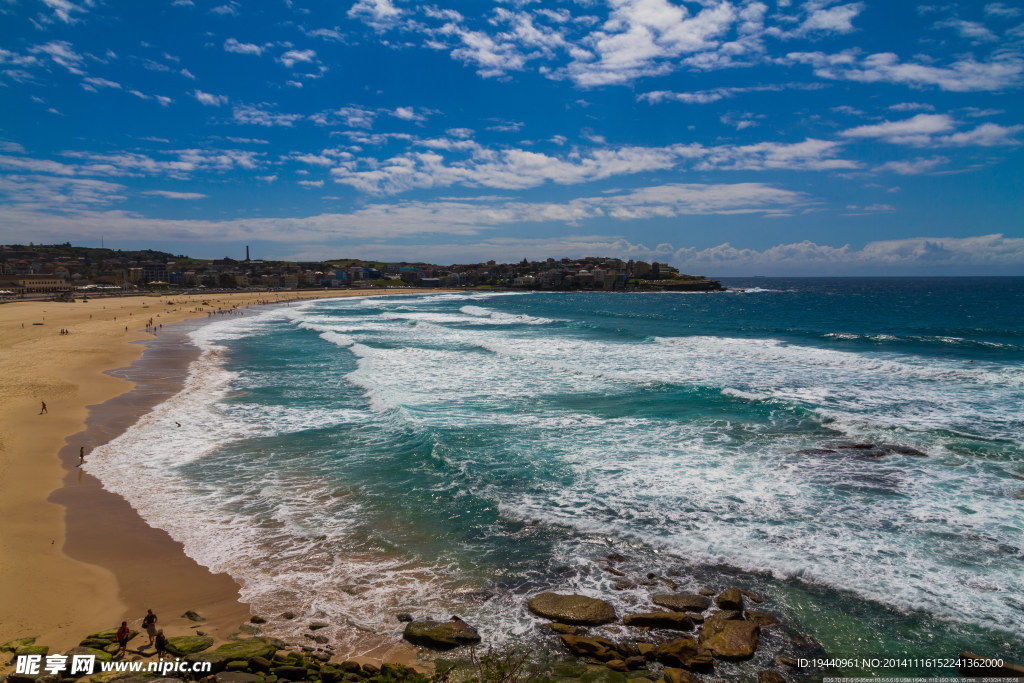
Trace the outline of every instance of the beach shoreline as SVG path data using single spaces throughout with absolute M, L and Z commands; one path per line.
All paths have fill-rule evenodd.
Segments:
M 123 498 L 104 489 L 99 480 L 78 468 L 80 447 L 88 451 L 119 435 L 151 408 L 179 391 L 199 350 L 190 345 L 180 324 L 190 319 L 200 324 L 220 318 L 219 312 L 261 304 L 278 304 L 302 299 L 411 293 L 406 290 L 390 292 L 252 292 L 224 294 L 96 299 L 85 302 L 25 301 L 0 306 L 2 396 L 0 400 L 0 547 L 0 581 L 7 589 L 0 596 L 0 643 L 32 635 L 53 652 L 75 647 L 85 634 L 110 629 L 125 619 L 136 628 L 147 608 L 152 608 L 170 635 L 193 634 L 196 627 L 222 642 L 250 617 L 249 606 L 239 601 L 239 585 L 227 574 L 214 574 L 190 558 L 166 532 L 149 526 Z M 207 620 L 196 624 L 180 616 L 188 609 L 201 613 Z M 144 329 L 150 320 L 155 334 Z

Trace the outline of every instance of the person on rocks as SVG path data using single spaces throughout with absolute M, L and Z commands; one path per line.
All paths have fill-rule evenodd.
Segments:
M 157 631 L 155 638 L 155 647 L 156 655 L 161 662 L 167 654 L 167 639 L 162 629 Z
M 125 655 L 127 648 L 127 644 L 130 634 L 130 629 L 129 629 L 126 621 L 122 621 L 122 624 L 115 634 L 115 638 L 119 646 L 118 650 L 114 656 Z
M 156 623 L 157 621 L 157 616 L 153 613 L 151 609 L 147 609 L 147 613 L 143 619 L 142 624 L 150 638 L 149 646 L 154 646 L 157 633 Z

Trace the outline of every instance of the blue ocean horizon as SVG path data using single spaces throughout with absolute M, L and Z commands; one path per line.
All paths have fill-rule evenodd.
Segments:
M 202 565 L 232 574 L 257 612 L 329 617 L 332 639 L 357 647 L 362 635 L 400 635 L 396 612 L 465 617 L 494 645 L 535 640 L 538 624 L 523 607 L 528 596 L 543 590 L 584 592 L 611 600 L 621 613 L 648 609 L 651 592 L 742 586 L 763 595 L 766 607 L 793 629 L 816 639 L 830 656 L 949 657 L 965 650 L 1020 660 L 1024 583 L 1024 278 L 756 278 L 725 278 L 726 293 L 468 292 L 320 300 L 213 322 L 190 333 L 201 352 L 182 390 L 94 455 L 88 468 L 157 527 L 167 529 Z M 605 570 L 610 553 L 622 555 L 622 578 Z M 133 484 L 141 475 L 159 484 L 140 492 Z

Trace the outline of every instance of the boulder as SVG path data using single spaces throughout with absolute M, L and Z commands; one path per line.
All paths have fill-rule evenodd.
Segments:
M 700 683 L 700 679 L 684 669 L 670 667 L 666 667 L 663 672 L 663 677 L 666 683 Z
M 263 616 L 255 615 L 250 618 L 250 622 L 254 624 L 264 624 L 268 622 Z
M 743 619 L 743 612 L 736 610 L 719 610 L 712 613 L 708 618 L 718 618 L 728 620 L 739 620 Z
M 717 606 L 723 610 L 735 610 L 742 611 L 743 607 L 743 598 L 742 591 L 738 588 L 733 587 L 726 590 L 719 594 L 715 601 Z
M 699 641 L 700 646 L 711 652 L 714 657 L 724 659 L 745 659 L 753 656 L 757 646 L 759 637 L 759 628 L 757 624 L 741 620 L 728 620 L 713 616 L 706 621 L 700 634 Z
M 702 647 L 694 637 L 682 637 L 667 643 L 660 644 L 655 654 L 657 660 L 671 667 L 680 667 L 688 669 L 703 669 L 712 666 L 712 654 Z
M 181 636 L 167 639 L 167 649 L 168 653 L 177 657 L 182 657 L 209 649 L 214 643 L 213 638 L 200 636 Z
M 627 657 L 624 661 L 629 670 L 638 670 L 644 668 L 646 665 L 646 659 L 642 656 L 636 655 L 638 656 L 633 656 Z
M 375 665 L 371 663 L 365 663 L 361 665 L 363 671 L 371 676 L 379 675 L 381 669 Z
M 529 609 L 537 615 L 563 623 L 577 625 L 598 625 L 614 622 L 617 618 L 613 607 L 605 601 L 580 595 L 562 595 L 550 592 L 544 592 L 534 597 L 529 603 Z
M 14 651 L 15 656 L 39 655 L 46 656 L 49 652 L 48 646 L 32 645 L 25 645 Z
M 207 620 L 191 609 L 182 614 L 180 618 L 185 618 L 191 621 L 198 622 Z
M 685 631 L 694 628 L 694 622 L 687 614 L 680 612 L 653 612 L 626 616 L 622 622 L 626 625 L 631 626 L 681 630 Z
M 574 627 L 556 622 L 548 623 L 548 628 L 553 632 L 559 634 L 578 635 L 579 631 Z
M 571 635 L 561 635 L 559 640 L 575 655 L 581 657 L 588 657 L 604 661 L 609 661 L 618 657 L 614 642 L 602 637 L 591 638 Z
M 638 651 L 640 655 L 646 658 L 653 658 L 658 647 L 653 643 L 639 642 L 636 645 Z
M 454 617 L 449 621 L 443 622 L 428 620 L 408 622 L 403 634 L 404 639 L 414 644 L 440 650 L 446 650 L 465 645 L 472 645 L 480 642 L 481 638 L 476 630 L 460 618 Z
M 287 620 L 291 620 L 297 617 L 296 613 L 289 611 L 281 613 L 280 618 Z
M 272 669 L 273 674 L 279 678 L 291 681 L 302 681 L 306 679 L 307 673 L 307 669 L 296 666 L 280 666 Z
M 675 593 L 671 594 L 657 594 L 652 597 L 652 601 L 655 604 L 677 612 L 702 612 L 710 607 L 713 602 L 708 597 L 701 595 L 686 593 Z
M 772 615 L 765 612 L 753 610 L 747 610 L 745 617 L 747 621 L 757 624 L 761 629 L 781 624 L 780 620 Z
M 243 660 L 235 660 L 228 663 L 225 668 L 225 671 L 230 672 L 235 672 L 246 671 L 249 667 L 248 662 Z
M 624 673 L 629 670 L 624 660 L 618 659 L 613 659 L 605 663 L 605 666 L 612 670 Z
M 309 623 L 308 628 L 312 631 L 320 630 L 330 625 L 323 622 L 315 622 L 317 621 Z M 411 622 L 411 619 L 407 620 Z

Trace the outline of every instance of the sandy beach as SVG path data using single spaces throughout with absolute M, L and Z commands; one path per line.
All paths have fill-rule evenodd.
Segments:
M 0 643 L 31 635 L 54 652 L 73 647 L 85 634 L 112 628 L 125 619 L 136 628 L 149 607 L 160 617 L 159 625 L 176 635 L 190 634 L 197 625 L 179 616 L 191 609 L 206 617 L 200 628 L 220 641 L 250 617 L 248 606 L 239 602 L 237 584 L 226 574 L 215 575 L 191 560 L 166 532 L 149 527 L 122 498 L 104 490 L 96 479 L 78 468 L 80 447 L 88 452 L 130 426 L 139 415 L 177 390 L 175 382 L 154 373 L 142 391 L 132 391 L 134 385 L 107 372 L 129 366 L 141 357 L 147 345 L 135 342 L 162 338 L 160 327 L 192 318 L 207 318 L 210 312 L 301 299 L 387 293 L 336 291 L 143 296 L 65 302 L 41 301 L 14 302 L 0 306 L 0 516 Z M 159 353 L 168 377 L 180 377 L 195 354 L 171 339 Z M 150 318 L 158 332 L 156 337 L 145 330 Z

